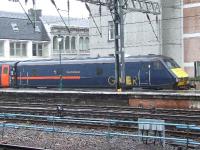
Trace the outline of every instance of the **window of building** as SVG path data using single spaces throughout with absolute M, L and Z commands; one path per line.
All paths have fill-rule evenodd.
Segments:
M 32 56 L 43 56 L 43 44 L 41 43 L 34 43 L 32 46 Z
M 110 41 L 114 40 L 114 25 L 113 21 L 109 21 L 108 24 L 108 40 Z
M 74 50 L 76 49 L 76 39 L 77 38 L 73 37 L 71 39 L 71 49 Z
M 37 32 L 41 32 L 40 28 L 38 28 L 40 27 L 36 25 L 35 28 L 36 33 Z
M 38 44 L 38 56 L 43 56 L 43 44 Z
M 79 50 L 84 50 L 84 46 L 83 37 L 80 37 L 79 40 Z
M 16 56 L 20 56 L 21 52 L 21 43 L 16 43 Z
M 24 56 L 22 57 L 27 56 L 27 44 L 26 43 L 16 42 L 11 42 L 10 45 L 10 56 L 19 56 L 17 57 Z
M 63 51 L 64 49 L 64 37 L 62 36 L 60 37 L 58 37 L 59 50 Z
M 57 36 L 54 36 L 53 39 L 53 50 L 56 51 L 58 50 L 58 41 Z
M 4 42 L 2 41 L 0 41 L 0 56 L 4 56 Z
M 19 31 L 18 25 L 15 23 L 11 23 L 12 28 L 14 32 L 15 32 Z
M 14 43 L 10 43 L 10 56 L 14 56 L 15 54 L 15 44 Z
M 194 73 L 195 77 L 199 77 L 200 75 L 200 61 L 196 61 L 195 63 L 194 61 Z
M 36 44 L 32 44 L 32 56 L 37 56 L 37 46 L 36 48 L 37 45 Z
M 22 46 L 22 56 L 27 56 L 26 44 L 23 43 Z
M 89 38 L 87 36 L 85 39 L 85 49 L 88 50 L 89 50 Z
M 68 50 L 70 49 L 70 40 L 69 36 L 66 36 L 65 41 L 65 49 Z

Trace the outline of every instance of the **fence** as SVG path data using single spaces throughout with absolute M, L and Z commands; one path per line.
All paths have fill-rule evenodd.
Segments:
M 5 128 L 23 129 L 30 130 L 34 130 L 46 132 L 58 133 L 74 135 L 95 136 L 99 136 L 112 137 L 116 136 L 120 137 L 124 136 L 126 137 L 142 139 L 149 140 L 159 140 L 162 142 L 163 146 L 165 146 L 165 142 L 170 143 L 175 143 L 185 145 L 187 149 L 189 145 L 198 146 L 200 146 L 200 142 L 193 139 L 187 138 L 189 137 L 184 138 L 168 136 L 168 138 L 165 134 L 166 130 L 165 132 L 166 127 L 172 127 L 178 130 L 180 130 L 184 131 L 189 134 L 190 131 L 200 132 L 200 128 L 196 125 L 180 124 L 170 123 L 166 123 L 162 120 L 148 119 L 138 119 L 138 121 L 113 120 L 111 119 L 98 119 L 80 118 L 68 117 L 62 118 L 64 117 L 46 116 L 32 115 L 20 114 L 16 114 L 2 113 L 4 114 L 0 114 L 0 118 L 3 119 L 15 119 L 20 118 L 45 120 L 52 123 L 53 127 L 43 127 L 35 125 L 21 125 L 12 123 L 8 123 L 4 122 L 0 123 L 0 128 L 2 128 L 2 138 L 3 140 Z M 113 125 L 121 124 L 132 125 L 137 125 L 139 131 L 138 133 L 134 132 L 128 133 L 114 132 L 110 132 L 109 130 L 106 132 L 86 132 L 66 131 L 61 129 L 54 126 L 56 122 L 65 123 L 74 123 L 90 125 L 105 125 L 109 127 Z M 152 131 L 157 132 L 161 132 L 161 134 L 153 134 L 155 135 L 147 134 L 141 134 L 144 130 L 149 132 L 150 133 Z

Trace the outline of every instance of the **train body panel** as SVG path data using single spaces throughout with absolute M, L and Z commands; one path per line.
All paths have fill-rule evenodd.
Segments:
M 10 65 L 4 64 L 3 63 L 1 70 L 2 68 L 1 73 L 1 86 L 4 87 L 9 87 L 10 81 L 10 74 L 9 76 L 10 72 Z
M 114 65 L 110 63 L 106 64 L 91 64 L 93 63 L 87 64 L 57 64 L 37 65 L 25 65 L 21 64 L 19 64 L 17 76 L 18 76 L 18 83 L 17 81 L 18 86 L 29 87 L 46 87 L 44 86 L 53 87 L 58 87 L 60 86 L 60 82 L 62 82 L 62 87 L 110 87 L 110 86 L 107 81 L 107 75 L 111 74 L 114 75 Z M 113 70 L 113 74 L 112 72 L 108 72 L 108 70 Z
M 46 87 L 81 88 L 85 87 L 90 88 L 115 88 L 115 59 L 110 57 L 110 58 L 85 59 L 81 60 L 62 60 L 62 63 L 58 60 L 48 60 L 26 61 L 17 62 L 13 65 L 8 63 L 7 65 L 10 66 L 9 78 L 10 83 L 4 83 L 8 80 L 2 82 L 1 86 L 4 87 Z M 132 87 L 155 88 L 173 88 L 176 86 L 186 86 L 188 77 L 186 73 L 170 58 L 162 56 L 150 55 L 145 56 L 131 57 L 126 58 L 125 69 L 126 83 L 122 86 L 132 88 Z M 1 64 L 1 69 L 7 64 L 5 62 Z M 3 77 L 5 79 L 1 71 L 1 78 Z

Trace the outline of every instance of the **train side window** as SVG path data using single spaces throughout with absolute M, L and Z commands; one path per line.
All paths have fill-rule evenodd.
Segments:
M 166 64 L 169 69 L 178 68 L 179 68 L 179 65 L 172 59 L 164 59 L 165 64 Z
M 141 70 L 145 70 L 149 69 L 149 64 L 147 63 L 142 63 L 142 65 Z
M 3 74 L 8 74 L 8 68 L 6 66 L 3 70 Z
M 160 61 L 154 61 L 156 62 L 152 62 L 153 69 L 156 70 L 161 70 L 162 68 L 162 63 L 161 65 Z
M 101 67 L 97 67 L 96 70 L 96 75 L 102 75 L 103 73 L 103 69 Z
M 59 75 L 63 74 L 63 69 L 57 69 L 56 71 L 57 75 Z
M 31 74 L 33 76 L 37 76 L 38 72 L 37 74 L 37 69 L 32 69 Z

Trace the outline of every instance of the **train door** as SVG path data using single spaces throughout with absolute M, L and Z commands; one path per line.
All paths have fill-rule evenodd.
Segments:
M 9 76 L 10 72 L 9 74 L 10 66 L 8 65 L 4 65 L 6 64 L 2 65 L 1 76 L 1 86 L 4 87 L 9 87 L 9 83 L 10 77 Z
M 19 85 L 22 87 L 26 87 L 27 86 L 29 82 L 28 78 L 29 74 L 28 70 L 27 72 L 26 70 L 22 65 L 19 69 Z
M 143 62 L 141 63 L 140 74 L 140 85 L 143 86 L 147 86 L 151 84 L 151 73 L 150 75 L 151 71 L 150 73 L 151 67 L 151 66 L 149 62 Z

